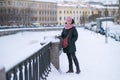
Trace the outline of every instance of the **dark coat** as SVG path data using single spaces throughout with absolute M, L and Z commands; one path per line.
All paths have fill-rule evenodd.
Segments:
M 76 47 L 75 43 L 78 37 L 78 33 L 75 27 L 74 27 L 70 29 L 67 29 L 63 28 L 61 35 L 62 38 L 65 38 L 68 34 L 69 33 L 68 42 L 68 47 L 67 48 L 63 48 L 63 52 L 66 53 L 74 53 L 76 51 Z M 70 31 L 70 34 L 69 32 Z

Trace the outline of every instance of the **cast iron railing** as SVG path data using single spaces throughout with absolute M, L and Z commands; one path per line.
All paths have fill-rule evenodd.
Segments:
M 50 63 L 50 49 L 51 43 L 49 43 L 46 45 L 41 49 L 34 54 L 29 57 L 12 68 L 6 72 L 6 79 L 9 80 L 46 80 L 46 78 L 51 70 Z

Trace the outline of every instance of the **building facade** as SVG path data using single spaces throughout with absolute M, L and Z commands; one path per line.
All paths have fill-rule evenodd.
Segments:
M 65 19 L 67 16 L 71 16 L 75 21 L 75 25 L 81 25 L 86 23 L 89 22 L 88 17 L 94 13 L 98 13 L 97 10 L 97 9 L 90 8 L 89 6 L 75 3 L 76 4 L 72 3 L 66 3 L 68 4 L 64 3 L 60 3 L 62 4 L 58 4 L 57 15 L 58 26 L 59 25 L 64 25 L 65 21 Z
M 91 8 L 91 4 L 81 2 L 81 0 L 78 0 L 78 2 L 69 2 L 65 1 L 58 3 L 54 1 L 50 2 L 51 1 L 37 0 L 0 0 L 0 25 L 23 25 L 28 26 L 32 24 L 36 24 L 44 26 L 57 25 L 64 25 L 65 21 L 65 19 L 67 16 L 71 16 L 75 21 L 76 26 L 77 25 L 81 25 L 87 23 L 91 21 L 95 21 L 96 17 L 100 17 L 105 16 L 105 11 L 108 11 L 108 16 L 114 16 L 118 14 L 118 8 L 112 7 L 114 8 L 105 8 L 102 4 L 103 8 L 94 6 L 92 7 Z
M 55 2 L 46 2 L 43 0 L 39 1 L 31 0 L 0 0 L 0 24 L 3 25 L 10 25 L 14 24 L 19 25 L 26 25 L 26 26 L 30 25 L 34 23 L 37 23 L 44 26 L 45 25 L 52 25 L 57 24 L 57 3 Z

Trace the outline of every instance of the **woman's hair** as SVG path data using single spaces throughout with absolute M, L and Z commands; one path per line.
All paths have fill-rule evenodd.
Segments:
M 74 24 L 75 22 L 73 18 L 71 24 Z
M 74 24 L 75 22 L 73 18 L 71 24 Z M 67 24 L 67 22 L 64 23 Z

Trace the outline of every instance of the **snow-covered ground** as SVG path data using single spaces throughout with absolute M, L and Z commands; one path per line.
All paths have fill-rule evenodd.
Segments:
M 59 41 L 59 40 L 54 38 L 55 35 L 58 35 L 56 34 L 61 32 L 59 31 L 47 31 L 43 32 L 20 32 L 16 34 L 7 36 L 0 37 L 0 64 L 1 68 L 3 66 L 5 66 L 6 70 L 6 71 L 10 69 L 12 67 L 18 63 L 22 61 L 31 55 L 39 50 L 42 46 L 41 47 L 40 43 L 47 43 L 51 41 L 56 42 L 54 41 Z
M 60 57 L 60 66 L 61 72 L 59 72 L 53 67 L 52 66 L 52 71 L 49 75 L 48 80 L 120 80 L 120 48 L 120 42 L 117 42 L 110 38 L 108 39 L 108 43 L 105 43 L 105 36 L 99 35 L 98 33 L 98 35 L 92 32 L 86 30 L 80 29 L 78 29 L 79 35 L 79 37 L 76 43 L 77 47 L 77 51 L 76 54 L 80 64 L 81 69 L 81 73 L 79 75 L 75 73 L 75 65 L 74 68 L 74 73 L 67 74 L 65 73 L 68 69 L 68 64 L 67 60 L 66 55 L 65 53 L 62 53 Z
M 52 68 L 52 70 L 49 75 L 48 74 L 47 80 L 120 80 L 120 57 L 120 42 L 118 42 L 110 38 L 108 38 L 108 43 L 105 43 L 105 36 L 103 36 L 87 30 L 85 30 L 82 28 L 77 28 L 79 35 L 79 37 L 76 43 L 77 49 L 76 55 L 79 61 L 81 72 L 80 74 L 76 74 L 75 71 L 76 71 L 74 65 L 74 73 L 67 73 L 69 74 L 64 73 L 68 70 L 68 64 L 66 56 L 65 52 L 60 55 L 60 72 L 55 69 L 53 65 Z M 58 41 L 58 39 L 53 39 L 55 35 L 57 35 L 61 33 L 61 31 L 48 31 L 44 32 L 20 32 L 16 34 L 2 37 L 0 37 L 0 64 L 4 65 L 7 70 L 12 66 L 23 59 L 24 59 L 30 55 L 35 52 L 43 46 L 40 45 L 40 41 L 41 42 Z

